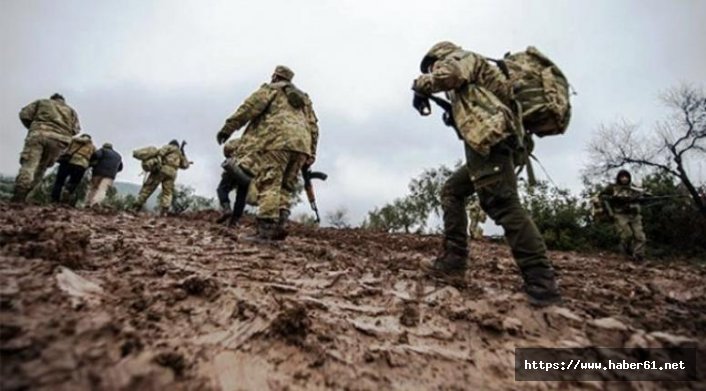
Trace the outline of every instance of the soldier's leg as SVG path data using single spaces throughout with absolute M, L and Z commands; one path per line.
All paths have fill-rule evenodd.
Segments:
M 521 205 L 517 189 L 517 179 L 515 175 L 512 148 L 503 141 L 492 148 L 488 156 L 482 156 L 467 146 L 466 153 L 471 178 L 478 194 L 481 207 L 496 223 L 503 227 L 506 240 L 510 246 L 514 258 L 522 274 L 525 284 L 524 289 L 533 304 L 542 306 L 560 302 L 561 298 L 555 280 L 553 268 L 546 255 L 546 246 L 540 233 L 529 215 Z
M 260 173 L 257 178 L 257 187 L 259 191 L 258 198 L 258 219 L 274 221 L 279 218 L 279 210 L 284 174 L 288 164 L 291 152 L 278 150 L 276 151 L 268 151 L 262 157 L 262 163 L 260 169 Z
M 159 198 L 159 205 L 162 212 L 168 211 L 171 207 L 172 200 L 175 189 L 175 178 L 171 177 L 164 176 L 161 181 L 162 189 Z
M 642 217 L 639 215 L 637 215 L 632 218 L 631 226 L 633 231 L 633 256 L 638 260 L 642 260 L 645 254 L 646 240 L 646 236 L 644 232 L 642 221 Z
M 95 200 L 97 192 L 98 192 L 98 187 L 101 182 L 103 178 L 93 175 L 91 178 L 90 182 L 89 189 L 86 199 L 86 203 L 88 207 L 92 207 L 96 204 Z
M 78 194 L 75 193 L 77 189 L 83 179 L 86 169 L 86 168 L 76 165 L 70 164 L 70 171 L 67 185 L 65 190 L 68 195 L 68 200 L 71 205 L 74 206 L 78 203 Z
M 466 202 L 469 196 L 474 193 L 474 186 L 470 178 L 468 167 L 464 165 L 452 174 L 443 185 L 441 192 L 441 204 L 443 213 L 444 235 L 444 245 L 445 249 L 458 252 L 460 254 L 467 252 L 468 240 L 467 234 L 468 220 L 466 212 Z
M 104 200 L 110 187 L 113 185 L 114 179 L 105 177 L 101 177 L 99 181 L 98 187 L 93 199 L 93 204 L 101 204 Z
M 625 254 L 631 256 L 633 255 L 633 233 L 632 229 L 630 225 L 630 216 L 623 214 L 614 214 L 614 219 L 616 231 L 619 233 L 621 247 Z
M 280 216 L 283 212 L 288 217 L 290 213 L 291 204 L 301 171 L 308 158 L 304 153 L 292 153 L 291 157 L 288 163 L 283 176 L 283 181 L 280 199 Z
M 217 195 L 219 200 L 219 204 L 224 212 L 230 212 L 230 200 L 229 195 L 231 191 L 235 188 L 233 179 L 231 174 L 227 170 L 223 170 L 219 184 L 217 188 Z
M 36 133 L 31 133 L 26 137 L 24 146 L 20 156 L 20 168 L 17 176 L 15 180 L 15 185 L 13 201 L 21 202 L 25 200 L 28 194 L 33 188 L 35 173 L 40 164 L 43 147 L 40 140 L 40 136 Z
M 51 196 L 52 201 L 56 203 L 60 202 L 63 189 L 67 179 L 71 172 L 69 163 L 63 163 L 59 165 L 59 166 L 52 191 Z
M 65 150 L 67 146 L 67 144 L 51 138 L 46 137 L 42 137 L 40 141 L 42 145 L 42 151 L 39 164 L 37 166 L 33 176 L 33 182 L 30 189 L 36 188 L 41 183 L 48 168 L 54 165 Z
M 147 178 L 143 184 L 133 207 L 135 209 L 141 209 L 144 205 L 147 200 L 157 188 L 161 182 L 160 173 L 149 173 Z

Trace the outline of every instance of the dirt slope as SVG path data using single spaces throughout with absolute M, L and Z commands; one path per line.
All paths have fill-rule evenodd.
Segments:
M 563 308 L 533 310 L 520 292 L 520 282 L 506 245 L 474 241 L 472 270 L 468 273 L 466 287 L 449 287 L 422 276 L 418 262 L 435 254 L 440 238 L 378 234 L 360 231 L 298 228 L 282 246 L 259 245 L 239 240 L 234 233 L 209 223 L 210 215 L 162 218 L 0 204 L 0 389 L 104 390 L 365 389 L 565 389 L 567 385 L 591 388 L 648 389 L 706 387 L 705 383 L 515 383 L 514 378 L 514 348 L 518 346 L 667 346 L 706 341 L 706 269 L 684 263 L 633 265 L 611 255 L 597 257 L 570 253 L 552 253 L 567 302 Z

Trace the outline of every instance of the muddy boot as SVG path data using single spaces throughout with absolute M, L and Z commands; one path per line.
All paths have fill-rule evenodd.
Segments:
M 289 233 L 287 229 L 287 224 L 290 213 L 288 210 L 280 210 L 280 215 L 276 225 L 274 228 L 273 239 L 280 241 L 285 240 Z
M 277 224 L 277 221 L 270 219 L 264 219 L 258 218 L 256 222 L 256 231 L 255 235 L 249 236 L 244 239 L 248 241 L 261 242 L 270 242 L 274 240 L 275 232 Z
M 216 221 L 217 224 L 222 224 L 226 222 L 231 218 L 232 212 L 229 202 L 225 202 L 221 204 L 221 208 L 222 214 Z
M 544 307 L 555 304 L 562 304 L 562 299 L 556 283 L 555 274 L 553 269 L 545 267 L 532 267 L 522 272 L 524 281 L 524 290 L 527 295 L 529 300 L 532 305 L 540 307 Z
M 468 249 L 460 247 L 445 245 L 442 255 L 430 262 L 423 263 L 422 267 L 430 276 L 446 279 L 459 280 L 463 280 L 467 267 Z
M 167 207 L 161 207 L 159 213 L 160 217 L 166 217 L 170 215 L 170 209 Z
M 632 259 L 633 262 L 637 264 L 641 264 L 645 262 L 644 255 L 640 254 L 634 254 L 631 259 Z

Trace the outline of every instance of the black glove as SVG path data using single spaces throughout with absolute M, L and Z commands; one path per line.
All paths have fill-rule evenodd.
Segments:
M 227 141 L 230 136 L 230 134 L 228 134 L 228 132 L 223 129 L 217 133 L 217 141 L 219 145 L 221 145 Z
M 455 121 L 452 114 L 449 112 L 444 112 L 442 116 L 442 119 L 445 125 L 451 127 L 455 128 L 456 126 Z
M 427 116 L 431 114 L 431 108 L 429 98 L 426 97 L 415 92 L 412 103 L 414 108 L 418 111 L 421 116 Z

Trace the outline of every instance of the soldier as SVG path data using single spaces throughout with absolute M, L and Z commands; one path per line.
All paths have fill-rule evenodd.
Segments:
M 464 49 L 450 42 L 440 42 L 433 46 L 420 63 L 422 74 L 414 81 L 413 90 L 420 95 L 428 96 L 434 93 L 445 92 L 453 107 L 453 119 L 464 141 L 466 164 L 451 175 L 443 187 L 441 197 L 444 226 L 443 254 L 426 267 L 434 275 L 455 279 L 463 277 L 467 268 L 467 219 L 464 207 L 468 197 L 477 192 L 482 209 L 498 224 L 503 227 L 505 235 L 524 280 L 524 289 L 532 304 L 542 306 L 560 302 L 561 297 L 556 284 L 554 271 L 547 257 L 545 243 L 531 218 L 520 204 L 514 167 L 513 154 L 516 148 L 515 117 L 510 107 L 510 87 L 502 73 L 482 56 Z
M 42 180 L 46 169 L 54 165 L 61 154 L 66 148 L 70 142 L 72 137 L 78 134 L 80 130 L 80 126 L 77 114 L 71 107 L 66 104 L 63 96 L 57 93 L 46 99 L 40 99 L 26 106 L 20 111 L 19 116 L 22 123 L 28 130 L 20 160 L 21 167 L 16 178 L 14 192 L 12 200 L 16 202 L 24 202 L 27 196 Z
M 642 262 L 644 258 L 646 239 L 642 225 L 641 208 L 637 198 L 643 197 L 647 194 L 641 189 L 632 185 L 631 174 L 626 170 L 620 170 L 616 177 L 616 182 L 607 186 L 599 195 L 602 202 L 607 203 L 614 220 L 615 226 L 620 236 L 622 250 L 636 262 Z
M 315 160 L 318 138 L 318 128 L 317 121 L 309 96 L 297 88 L 291 81 L 294 75 L 291 69 L 284 66 L 277 66 L 272 76 L 271 82 L 263 85 L 247 99 L 226 122 L 217 136 L 217 141 L 222 145 L 234 131 L 248 124 L 243 137 L 254 137 L 256 140 L 254 148 L 258 157 L 257 172 L 253 172 L 256 178 L 256 185 L 258 192 L 257 238 L 265 240 L 283 240 L 287 234 L 285 226 L 289 215 L 292 195 L 300 171 L 304 164 L 312 164 Z M 251 168 L 246 161 L 244 168 Z
M 159 149 L 158 156 L 161 162 L 160 169 L 149 173 L 147 178 L 143 185 L 133 206 L 133 210 L 139 211 L 143 208 L 144 204 L 160 184 L 162 188 L 159 199 L 160 214 L 165 215 L 169 212 L 172 201 L 178 169 L 188 169 L 191 163 L 181 151 L 177 140 L 172 140 L 170 143 Z
M 108 189 L 112 186 L 118 172 L 122 171 L 123 167 L 122 158 L 120 154 L 114 150 L 111 143 L 106 143 L 92 156 L 92 175 L 89 192 L 87 198 L 87 206 L 92 207 L 98 205 L 104 200 Z
M 483 237 L 483 230 L 481 226 L 487 220 L 487 216 L 482 209 L 479 202 L 478 203 L 477 197 L 473 197 L 473 200 L 467 204 L 467 211 L 469 218 L 469 232 L 472 238 L 479 239 Z
M 217 223 L 223 223 L 230 219 L 233 213 L 235 214 L 229 223 L 236 223 L 242 215 L 246 202 L 252 204 L 256 202 L 257 191 L 252 180 L 255 169 L 255 157 L 251 151 L 253 142 L 252 137 L 244 137 L 230 140 L 224 146 L 223 151 L 226 159 L 222 164 L 223 170 L 219 184 L 217 188 L 217 194 L 223 215 L 217 220 Z M 232 190 L 237 190 L 235 205 L 232 210 L 229 195 Z M 246 164 L 249 168 L 242 168 Z
M 82 180 L 86 171 L 90 164 L 91 158 L 95 152 L 95 146 L 93 145 L 91 136 L 87 134 L 83 134 L 72 139 L 67 149 L 59 159 L 59 167 L 51 196 L 53 202 L 58 203 L 62 201 L 74 206 L 78 200 L 74 193 Z M 63 188 L 66 183 L 66 189 Z

